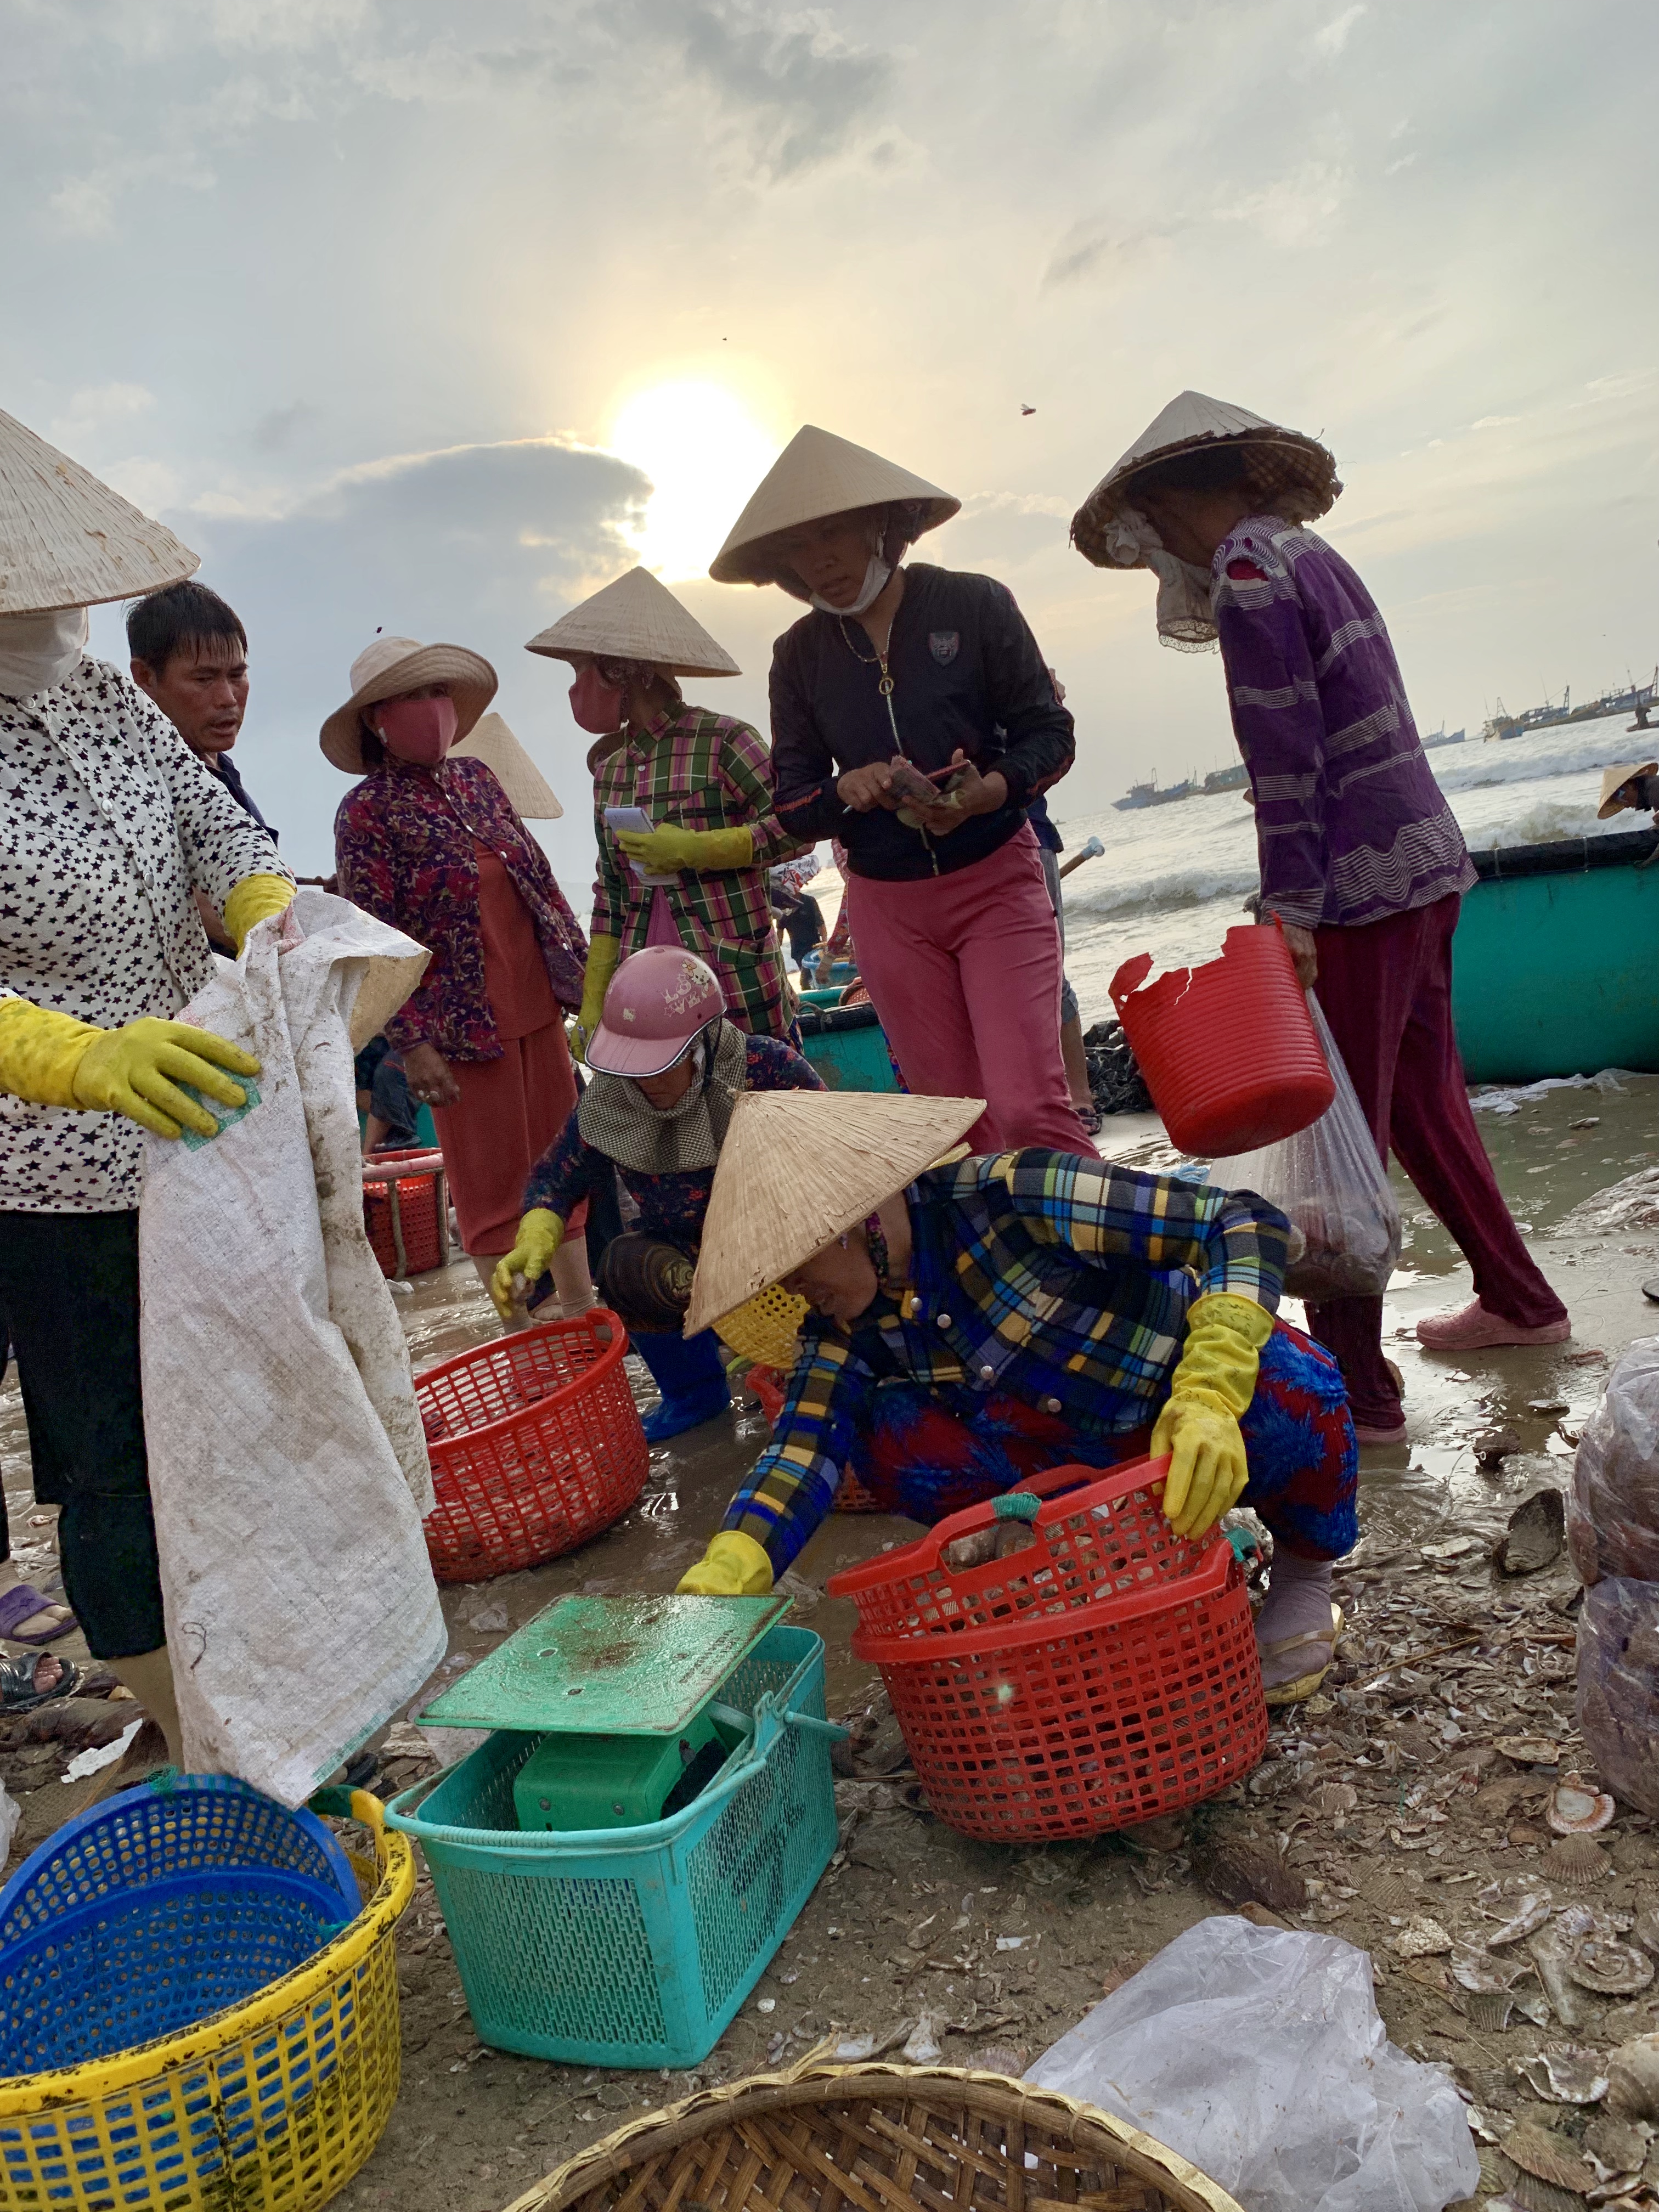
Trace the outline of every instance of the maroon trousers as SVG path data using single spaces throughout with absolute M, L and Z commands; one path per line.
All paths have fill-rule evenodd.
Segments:
M 1356 927 L 1327 927 L 1316 932 L 1318 966 L 1316 991 L 1384 1162 L 1390 1150 L 1471 1262 L 1476 1293 L 1489 1310 L 1522 1327 L 1541 1326 L 1563 1318 L 1565 1310 L 1526 1251 L 1496 1181 L 1470 1108 L 1451 1016 L 1451 945 L 1462 901 L 1455 893 L 1424 907 Z M 1310 1332 L 1338 1359 L 1346 1382 L 1354 1419 L 1365 1427 L 1394 1428 L 1402 1418 L 1399 1394 L 1382 1361 L 1381 1298 L 1351 1297 L 1309 1305 Z

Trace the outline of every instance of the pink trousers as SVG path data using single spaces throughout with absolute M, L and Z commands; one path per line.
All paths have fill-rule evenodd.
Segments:
M 983 1097 L 988 1109 L 967 1135 L 975 1153 L 1037 1146 L 1097 1158 L 1072 1105 L 1059 1042 L 1061 949 L 1035 835 L 1024 823 L 1014 836 L 988 858 L 940 877 L 892 882 L 849 873 L 845 897 L 860 970 L 908 1089 L 924 1096 Z

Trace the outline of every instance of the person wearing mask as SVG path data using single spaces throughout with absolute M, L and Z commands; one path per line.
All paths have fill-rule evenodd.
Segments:
M 529 641 L 527 650 L 571 665 L 570 708 L 579 726 L 600 740 L 592 751 L 599 870 L 579 1029 L 583 1041 L 595 1032 L 617 962 L 648 945 L 679 945 L 705 963 L 720 979 L 729 1020 L 750 1033 L 793 1038 L 793 1002 L 767 896 L 766 869 L 799 849 L 773 817 L 771 768 L 765 744 L 748 724 L 685 702 L 679 678 L 737 676 L 738 665 L 656 579 L 635 567 Z M 636 809 L 650 827 L 626 828 L 617 811 Z
M 628 1326 L 630 1344 L 657 1382 L 662 1402 L 644 1421 L 647 1440 L 656 1444 L 725 1412 L 730 1401 L 725 1363 L 712 1331 L 681 1335 L 715 1164 L 736 1097 L 744 1091 L 824 1088 L 811 1063 L 779 1039 L 745 1033 L 729 1019 L 720 981 L 707 963 L 679 947 L 657 945 L 632 955 L 617 967 L 588 1049 L 589 1082 L 558 1139 L 532 1171 L 515 1243 L 496 1268 L 491 1291 L 502 1314 L 524 1297 L 558 1252 L 567 1221 L 583 1200 L 600 1199 L 617 1176 L 638 1208 L 635 1226 L 607 1244 L 597 1269 L 599 1296 Z
M 1236 737 L 1251 781 L 1264 916 L 1281 926 L 1304 986 L 1316 992 L 1385 1163 L 1390 1145 L 1407 1175 L 1470 1260 L 1476 1297 L 1464 1307 L 1419 1322 L 1418 1340 L 1437 1352 L 1562 1341 L 1571 1333 L 1566 1310 L 1529 1255 L 1502 1196 L 1472 1115 L 1451 1016 L 1452 947 L 1462 895 L 1476 879 L 1459 826 L 1422 750 L 1384 621 L 1353 568 L 1305 526 L 1328 510 L 1342 489 L 1331 454 L 1314 439 L 1195 392 L 1173 401 L 1119 460 L 1073 519 L 1073 542 L 1097 566 L 1151 567 L 1160 580 L 1156 615 L 1161 637 L 1187 651 L 1218 642 Z M 1407 1437 L 1398 1373 L 1382 1352 L 1382 1298 L 1351 1297 L 1310 1305 L 1310 1328 L 1343 1367 L 1362 1443 L 1395 1443 Z
M 580 1006 L 586 943 L 541 848 L 485 760 L 454 752 L 478 723 L 496 689 L 495 672 L 482 657 L 455 646 L 379 635 L 351 665 L 351 696 L 323 723 L 319 744 L 335 767 L 362 778 L 343 800 L 334 824 L 339 893 L 427 946 L 433 956 L 418 988 L 386 1027 L 416 1101 L 431 1106 L 463 1245 L 487 1289 L 500 1256 L 512 1247 L 529 1170 L 563 1126 L 577 1095 L 562 1013 Z M 555 1283 L 566 1316 L 592 1302 L 580 1220 L 573 1220 L 555 1265 Z M 508 1330 L 528 1324 L 521 1306 L 508 1316 Z
M 1248 1503 L 1274 1534 L 1273 1577 L 1255 1631 L 1269 1704 L 1310 1696 L 1328 1668 L 1343 1622 L 1331 1596 L 1333 1565 L 1357 1541 L 1357 1450 L 1340 1375 L 1329 1354 L 1277 1318 L 1290 1224 L 1263 1200 L 1041 1148 L 939 1159 L 978 1117 L 982 1102 L 842 1092 L 829 1099 L 749 1097 L 738 1100 L 714 1182 L 685 1327 L 717 1326 L 769 1285 L 807 1301 L 798 1357 L 771 1437 L 679 1591 L 693 1595 L 762 1595 L 794 1560 L 850 1476 L 878 1509 L 931 1524 L 1052 1468 L 1170 1455 L 1162 1505 L 1177 1534 L 1199 1538 L 1236 1502 Z
M 57 1505 L 64 1588 L 91 1651 L 131 1688 L 178 1764 L 181 1751 L 151 1510 L 141 1390 L 137 1213 L 144 1136 L 216 1135 L 216 1121 L 181 1085 L 234 1108 L 258 1063 L 227 1042 L 173 1018 L 215 973 L 193 895 L 210 899 L 234 944 L 291 902 L 295 887 L 266 830 L 251 817 L 124 673 L 85 654 L 88 607 L 188 576 L 198 562 L 176 538 L 9 416 L 0 414 L 0 1316 L 18 1361 L 37 1498 Z M 147 1286 L 165 1314 L 166 1285 Z
M 769 681 L 778 823 L 803 845 L 834 836 L 848 854 L 845 912 L 857 944 L 859 969 L 911 1092 L 983 1096 L 988 1104 L 972 1138 L 978 1150 L 1033 1144 L 1078 1152 L 1086 1145 L 1071 1103 L 1059 1042 L 1060 949 L 1027 805 L 1071 767 L 1074 732 L 1034 638 L 1006 588 L 990 578 L 902 562 L 909 544 L 959 510 L 957 499 L 866 450 L 808 425 L 796 434 L 745 507 L 709 571 L 721 583 L 775 584 L 811 608 L 776 643 Z

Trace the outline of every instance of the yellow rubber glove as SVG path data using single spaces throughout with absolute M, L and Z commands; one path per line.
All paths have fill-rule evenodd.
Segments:
M 1188 1311 L 1186 1345 L 1172 1380 L 1170 1396 L 1152 1431 L 1152 1455 L 1171 1455 L 1163 1506 L 1176 1532 L 1188 1537 L 1200 1534 L 1237 1500 L 1248 1483 L 1248 1465 L 1238 1420 L 1254 1397 L 1261 1349 L 1273 1328 L 1273 1315 L 1253 1303 L 1222 1292 L 1199 1297 Z
M 601 1021 L 605 994 L 620 958 L 620 939 L 597 934 L 590 939 L 588 957 L 584 975 L 582 1003 L 569 1041 L 577 1057 L 586 1060 L 588 1042 Z
M 669 825 L 645 832 L 619 831 L 617 841 L 629 860 L 652 873 L 690 871 L 703 872 L 745 868 L 753 864 L 754 834 L 748 825 L 729 830 L 697 831 Z
M 491 1279 L 490 1295 L 503 1321 L 510 1319 L 515 1301 L 514 1278 L 520 1278 L 525 1290 L 535 1284 L 549 1267 L 564 1237 L 564 1219 L 547 1208 L 534 1208 L 525 1213 L 519 1225 L 514 1247 L 499 1262 Z
M 738 1531 L 721 1531 L 711 1538 L 703 1557 L 684 1575 L 677 1587 L 677 1594 L 734 1596 L 763 1595 L 772 1589 L 774 1579 L 770 1559 L 760 1543 Z
M 285 911 L 295 896 L 296 885 L 287 878 L 269 874 L 252 874 L 240 880 L 230 891 L 222 911 L 226 931 L 240 954 L 249 932 L 259 921 Z
M 183 1124 L 211 1138 L 219 1126 L 207 1112 L 174 1087 L 182 1080 L 229 1107 L 245 1103 L 245 1094 L 220 1071 L 226 1068 L 247 1077 L 258 1073 L 258 1061 L 217 1036 L 191 1025 L 143 1017 L 117 1030 L 104 1030 L 20 999 L 0 1000 L 0 1088 L 33 1103 L 60 1107 L 121 1112 L 158 1135 L 176 1139 Z

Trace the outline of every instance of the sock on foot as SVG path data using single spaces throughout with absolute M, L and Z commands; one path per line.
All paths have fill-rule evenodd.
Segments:
M 1302 1644 L 1295 1650 L 1269 1657 L 1270 1647 L 1304 1635 L 1328 1634 L 1332 1620 L 1331 1587 L 1334 1562 L 1306 1560 L 1291 1554 L 1281 1543 L 1275 1549 L 1268 1594 L 1256 1618 L 1255 1636 L 1262 1658 L 1264 1687 L 1271 1688 L 1315 1671 L 1322 1661 L 1318 1645 Z

